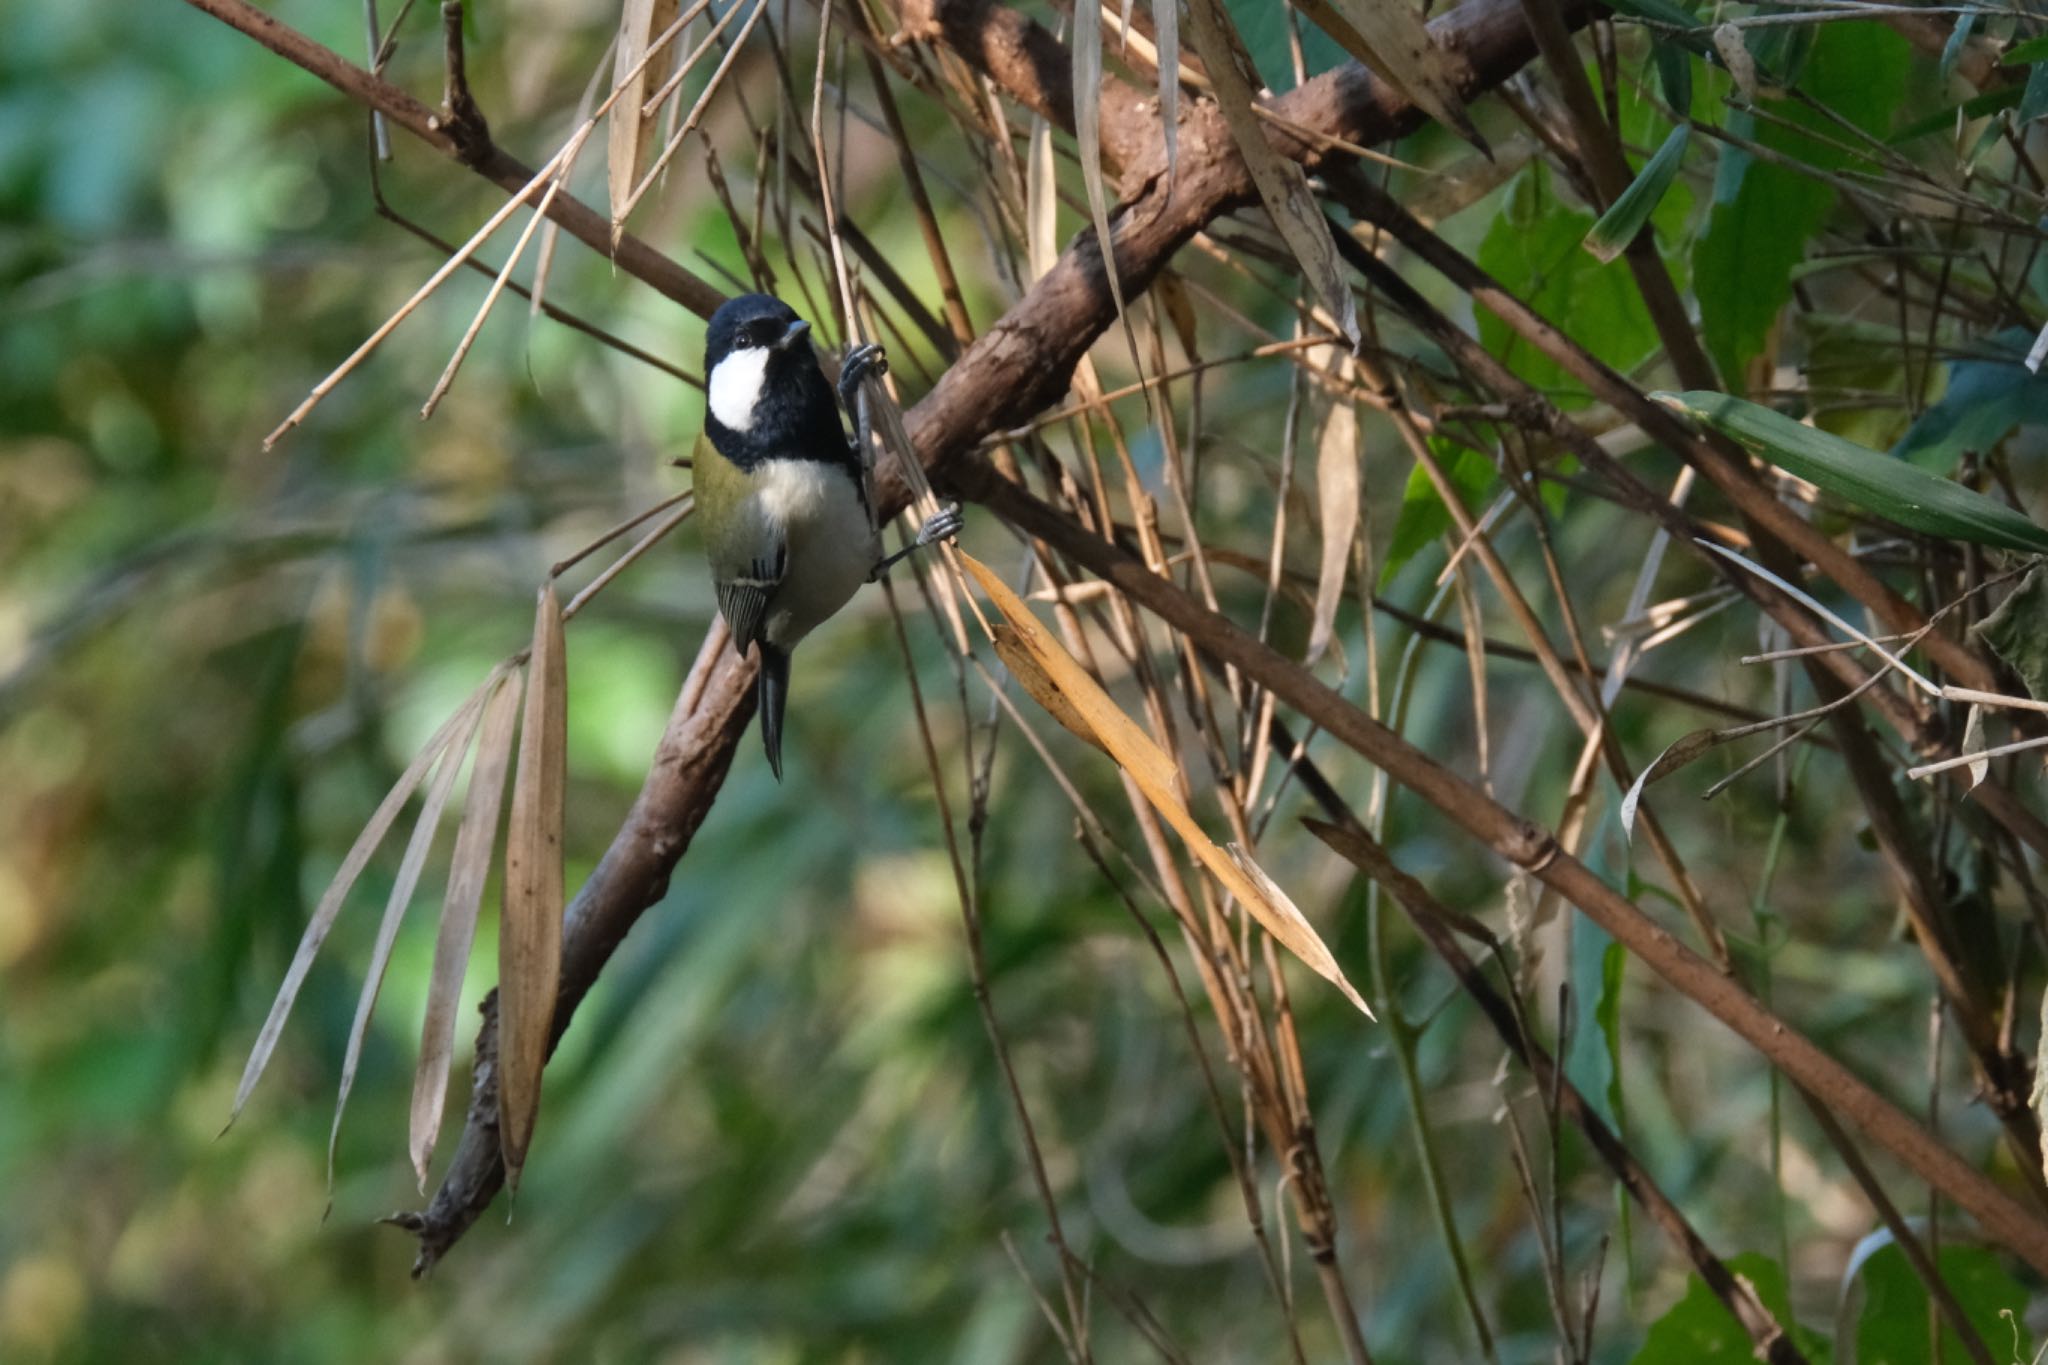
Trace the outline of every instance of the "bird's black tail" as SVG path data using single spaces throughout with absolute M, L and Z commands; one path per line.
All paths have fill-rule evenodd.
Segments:
M 757 646 L 761 664 L 757 677 L 757 705 L 767 757 L 772 771 L 778 782 L 782 776 L 781 753 L 782 726 L 788 687 L 790 657 L 788 653 L 760 641 Z

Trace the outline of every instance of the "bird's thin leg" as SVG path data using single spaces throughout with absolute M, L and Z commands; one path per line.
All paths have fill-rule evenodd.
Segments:
M 872 374 L 878 376 L 887 372 L 888 364 L 884 348 L 877 343 L 864 343 L 851 349 L 843 361 L 837 387 L 842 404 L 859 429 L 864 449 L 867 435 L 865 416 L 858 398 L 862 381 Z
M 910 545 L 881 559 L 870 572 L 869 581 L 877 581 L 896 563 L 920 549 L 955 537 L 962 527 L 964 519 L 958 504 L 949 504 L 922 524 Z

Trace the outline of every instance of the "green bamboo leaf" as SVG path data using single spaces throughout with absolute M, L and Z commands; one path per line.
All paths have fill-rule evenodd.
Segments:
M 1773 410 L 1713 390 L 1654 394 L 1658 400 L 1731 438 L 1760 457 L 1865 510 L 1921 533 L 2029 553 L 2048 553 L 2048 532 L 2024 515 L 1992 499 L 1934 475 L 1914 465 L 1803 424 Z
M 2017 84 L 1998 88 L 1949 105 L 1908 125 L 1886 139 L 1888 145 L 1896 146 L 1933 133 L 1951 131 L 1956 127 L 1958 112 L 1966 122 L 1975 120 L 2019 104 L 2025 87 Z
M 1603 263 L 1613 261 L 1646 225 L 1682 166 L 1683 156 L 1690 139 L 1691 125 L 1678 124 L 1632 181 L 1595 223 L 1582 241 L 1586 249 Z
M 2042 34 L 2017 43 L 2002 54 L 2001 63 L 2008 66 L 2035 63 L 2048 59 L 2048 34 Z M 1965 24 L 1958 22 L 1957 31 L 1965 31 Z M 1966 15 L 1965 19 L 1975 19 L 1976 15 Z

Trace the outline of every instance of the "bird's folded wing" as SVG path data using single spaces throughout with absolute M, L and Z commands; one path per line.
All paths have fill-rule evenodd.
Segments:
M 715 589 L 720 611 L 727 621 L 737 650 L 742 653 L 759 639 L 767 606 L 782 581 L 785 556 L 779 546 L 774 556 L 754 559 L 742 573 L 716 578 Z

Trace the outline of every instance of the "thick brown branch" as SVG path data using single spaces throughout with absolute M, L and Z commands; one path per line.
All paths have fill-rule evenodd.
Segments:
M 634 811 L 571 907 L 565 933 L 558 1035 L 613 948 L 656 898 L 714 798 L 752 711 L 752 666 L 718 644 L 700 657 Z M 1016 426 L 1065 394 L 1075 364 L 1116 318 L 1093 233 L 1080 237 L 1020 303 L 975 342 L 905 417 L 917 454 L 940 481 L 992 432 Z M 1123 177 L 1131 196 L 1116 219 L 1115 242 L 1121 278 L 1132 292 L 1142 289 L 1177 250 L 1217 215 L 1251 200 L 1253 187 L 1220 120 L 1204 105 L 1184 118 L 1177 167 L 1169 187 L 1154 117 L 1143 124 L 1153 141 Z M 1419 125 L 1421 115 L 1356 65 L 1326 74 L 1274 103 L 1289 122 L 1356 143 L 1381 142 Z M 415 1273 L 429 1269 L 488 1205 L 502 1179 L 491 1135 L 480 1130 L 474 1106 L 455 1161 L 427 1210 L 404 1221 L 422 1240 Z M 1070 123 L 1071 68 L 1010 12 L 977 0 L 936 0 L 936 31 L 972 61 L 1015 44 L 1045 55 L 1030 68 L 1046 113 Z M 1440 18 L 1433 27 L 1440 42 L 1466 55 L 1473 95 L 1517 71 L 1533 52 L 1516 0 L 1476 0 Z M 987 46 L 967 40 L 972 15 L 1003 26 L 1010 37 Z M 1276 143 L 1309 160 L 1321 154 L 1302 140 L 1275 133 Z M 900 509 L 907 500 L 900 485 L 880 489 L 884 511 Z M 190 0 L 207 8 L 240 0 Z
M 1892 1103 L 1772 1012 L 1562 849 L 1550 832 L 1523 819 L 1354 706 L 1303 668 L 1199 603 L 1117 546 L 1102 540 L 1024 490 L 987 470 L 972 492 L 1007 521 L 1050 544 L 1158 616 L 1193 643 L 1243 673 L 1437 809 L 1494 852 L 1557 891 L 1683 994 L 1727 1025 L 1800 1085 L 1871 1136 L 1927 1183 L 1973 1215 L 1991 1238 L 2048 1274 L 2048 1223 L 2015 1200 Z

